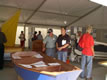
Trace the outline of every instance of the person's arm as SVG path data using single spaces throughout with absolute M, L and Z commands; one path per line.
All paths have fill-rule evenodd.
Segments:
M 59 51 L 63 49 L 68 47 L 69 45 L 70 44 L 65 44 L 65 45 L 59 48 Z
M 60 36 L 61 35 L 59 35 L 56 41 L 56 48 L 59 52 L 60 51 L 60 47 L 58 47 L 58 44 L 60 40 L 59 41 Z
M 65 45 L 61 47 L 63 49 L 68 47 L 69 45 L 70 44 L 65 44 Z
M 93 53 L 93 58 L 95 56 L 94 47 L 93 45 L 91 48 Z
M 44 52 L 46 50 L 45 46 L 46 46 L 43 42 L 43 47 L 42 51 Z
M 26 41 L 25 34 L 24 35 L 24 41 Z
M 41 35 L 42 40 L 43 40 L 43 36 Z
M 58 43 L 56 41 L 56 48 L 58 51 Z
M 93 53 L 93 58 L 95 56 L 94 47 L 94 40 L 92 36 L 91 38 L 91 46 L 92 44 L 91 48 Z
M 67 43 L 61 47 L 58 48 L 59 52 L 60 51 L 63 49 L 67 48 L 69 46 L 71 38 L 70 40 L 70 37 L 67 38 Z
M 43 47 L 42 51 L 44 52 L 46 49 L 47 37 L 47 35 L 43 41 Z
M 69 46 L 71 38 L 68 36 L 66 41 L 68 42 L 63 46 L 62 45 L 61 49 L 67 48 Z
M 69 46 L 69 44 L 65 44 L 64 46 L 60 47 L 58 47 L 58 43 L 56 43 L 56 48 L 59 52 L 60 51 L 65 48 Z

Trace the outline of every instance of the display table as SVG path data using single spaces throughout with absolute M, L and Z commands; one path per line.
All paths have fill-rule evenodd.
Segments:
M 99 64 L 105 67 L 107 67 L 107 61 L 103 61 L 99 62 Z M 107 72 L 106 75 L 105 80 L 107 80 Z
M 33 51 L 28 51 L 26 52 L 20 52 L 14 53 L 11 55 L 13 63 L 14 63 L 15 67 L 15 69 L 18 75 L 18 79 L 21 80 L 76 80 L 81 72 L 83 70 L 81 70 L 77 67 L 70 64 L 67 64 L 63 62 L 48 56 L 42 53 L 32 52 Z
M 22 48 L 18 46 L 13 46 L 15 47 L 5 47 L 4 54 L 4 60 L 11 60 L 10 55 L 12 53 L 22 51 L 24 50 Z

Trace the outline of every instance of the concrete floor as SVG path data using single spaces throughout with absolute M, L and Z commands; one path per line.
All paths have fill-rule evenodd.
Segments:
M 93 69 L 92 76 L 93 80 L 107 80 L 106 78 L 107 72 L 107 67 L 102 66 L 97 63 L 101 61 L 106 61 L 104 60 L 94 60 Z M 73 63 L 75 65 L 79 67 L 80 67 L 80 62 L 79 64 L 75 63 L 77 64 Z M 83 80 L 85 79 L 78 78 L 78 80 Z
M 98 64 L 99 61 L 104 61 L 102 60 L 94 60 L 93 69 L 93 80 L 106 80 L 105 77 L 105 76 L 107 73 L 107 67 L 104 67 Z M 14 69 L 15 68 L 9 67 L 6 66 L 6 68 L 5 66 L 3 70 L 0 70 L 0 80 L 17 80 L 17 75 Z M 70 63 L 76 66 L 80 67 L 80 63 L 74 62 L 72 62 Z M 85 80 L 80 78 L 79 78 L 76 80 Z M 5 64 L 6 64 L 6 63 L 5 62 Z
M 14 69 L 15 68 L 11 68 L 7 67 L 2 70 L 0 70 L 0 80 L 17 80 L 17 75 Z

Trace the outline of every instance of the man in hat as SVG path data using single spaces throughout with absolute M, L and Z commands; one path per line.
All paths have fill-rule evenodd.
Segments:
M 46 53 L 47 55 L 55 58 L 56 48 L 56 44 L 57 36 L 53 34 L 53 30 L 52 29 L 48 29 L 48 33 L 47 31 L 48 34 L 43 41 L 43 51 L 42 49 L 43 53 L 46 49 Z

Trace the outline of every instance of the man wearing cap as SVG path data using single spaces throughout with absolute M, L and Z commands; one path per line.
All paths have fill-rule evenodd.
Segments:
M 51 29 L 49 29 L 47 33 L 49 33 L 49 35 L 47 35 L 43 41 L 43 51 L 42 49 L 43 53 L 46 49 L 46 53 L 47 55 L 55 58 L 56 48 L 56 44 L 57 36 L 53 34 L 53 30 Z

